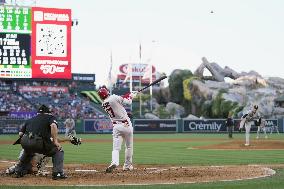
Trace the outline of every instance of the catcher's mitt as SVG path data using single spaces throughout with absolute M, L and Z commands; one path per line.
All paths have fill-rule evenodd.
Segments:
M 68 135 L 69 139 L 71 143 L 71 144 L 76 145 L 81 145 L 81 138 L 78 138 L 72 135 Z

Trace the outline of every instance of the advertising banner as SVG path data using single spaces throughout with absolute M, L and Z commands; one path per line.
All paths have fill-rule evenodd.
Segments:
M 8 118 L 21 119 L 29 119 L 37 115 L 37 112 L 9 112 L 8 116 L 10 117 Z
M 89 82 L 95 82 L 95 74 L 84 74 L 74 73 L 73 72 L 72 77 L 74 81 Z
M 19 86 L 19 91 L 22 92 L 57 92 L 68 93 L 68 87 L 60 87 L 44 86 Z
M 71 28 L 72 22 L 70 9 L 58 9 L 50 8 L 32 7 L 32 49 L 32 69 L 33 67 L 32 76 L 34 78 L 56 78 L 71 79 L 72 76 L 71 71 Z
M 1 128 L 0 126 L 0 134 L 18 134 L 20 130 L 20 128 L 18 127 L 5 127 Z
M 226 119 L 222 119 L 194 120 L 190 120 L 184 119 L 183 122 L 183 132 L 225 132 L 227 131 L 226 124 Z M 266 129 L 269 133 L 272 129 L 278 128 L 278 120 L 276 119 L 267 119 L 266 122 Z M 234 131 L 239 131 L 240 119 L 234 119 Z M 254 122 L 251 127 L 251 132 L 256 132 L 257 130 L 257 126 L 254 125 Z
M 112 124 L 110 119 L 88 119 L 84 120 L 84 132 L 87 133 L 111 133 L 113 128 Z
M 217 132 L 226 131 L 225 120 L 223 119 L 205 120 L 190 120 L 184 119 L 183 122 L 183 131 L 186 132 Z
M 135 132 L 177 132 L 177 122 L 176 120 L 168 119 L 155 120 L 143 119 L 135 119 L 133 122 Z
M 142 83 L 149 83 L 150 81 L 150 73 L 146 74 L 147 71 L 148 73 L 149 65 L 147 64 L 133 64 L 135 63 L 131 64 L 132 68 L 130 71 L 130 64 L 123 64 L 119 66 L 119 70 L 120 72 L 117 76 L 117 77 L 121 82 L 125 80 L 125 78 L 129 81 L 130 76 L 132 73 L 132 78 L 133 82 L 138 82 L 141 80 Z M 154 81 L 158 77 L 157 74 L 156 69 L 153 65 L 152 68 L 152 80 Z M 145 74 L 149 76 L 147 78 L 143 78 L 144 75 L 145 77 Z M 133 72 L 130 74 L 131 71 Z
M 278 130 L 278 120 L 276 119 L 267 119 L 265 123 L 266 131 L 269 132 L 273 132 Z M 237 131 L 239 130 L 239 128 L 241 120 L 239 119 L 235 119 L 234 122 L 235 120 L 235 125 L 234 130 Z M 256 132 L 258 128 L 257 129 L 257 125 L 256 127 L 253 121 L 253 124 L 251 126 L 251 130 L 252 132 Z
M 14 117 L 14 119 L 0 119 L 0 134 L 18 134 L 21 128 L 27 119 L 29 119 L 29 117 L 23 117 L 23 115 L 26 115 L 20 113 L 16 115 L 15 112 L 11 114 L 14 115 L 19 116 L 18 118 Z M 58 133 L 60 134 L 64 134 L 65 132 L 64 120 L 58 120 Z M 25 114 L 28 116 L 33 116 L 33 114 L 31 111 L 30 114 Z
M 5 119 L 1 120 L 0 118 L 0 134 L 18 134 L 22 125 L 23 125 L 25 120 L 24 119 L 16 120 L 9 120 Z

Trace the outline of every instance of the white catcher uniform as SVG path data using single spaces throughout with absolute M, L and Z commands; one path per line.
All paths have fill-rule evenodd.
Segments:
M 102 105 L 103 109 L 107 112 L 112 122 L 113 126 L 113 145 L 111 166 L 117 167 L 119 164 L 119 154 L 123 140 L 124 138 L 125 142 L 125 160 L 123 168 L 123 170 L 132 169 L 133 169 L 132 163 L 133 149 L 133 129 L 132 124 L 123 105 L 123 104 L 127 105 L 126 104 L 130 105 L 132 103 L 132 99 L 133 95 L 132 94 L 126 95 L 122 97 L 122 96 L 115 95 L 113 94 L 104 99 Z

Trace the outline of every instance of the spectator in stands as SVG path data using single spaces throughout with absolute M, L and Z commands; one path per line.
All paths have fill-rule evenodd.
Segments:
M 0 86 L 9 86 L 10 84 L 12 90 L 8 91 L 0 91 L 0 111 L 13 111 L 17 112 L 22 111 L 30 111 L 34 112 L 37 110 L 33 107 L 36 107 L 40 104 L 49 104 L 49 108 L 53 111 L 55 116 L 59 119 L 66 119 L 68 116 L 67 112 L 72 114 L 72 119 L 82 119 L 86 118 L 93 119 L 99 117 L 105 117 L 105 115 L 94 107 L 89 98 L 81 97 L 76 89 L 77 83 L 73 81 L 74 82 L 64 82 L 60 81 L 56 82 L 42 81 L 14 81 L 10 83 L 0 81 Z M 18 88 L 22 86 L 62 86 L 69 87 L 69 91 L 65 93 L 61 91 L 48 92 L 44 91 L 13 91 L 13 86 Z

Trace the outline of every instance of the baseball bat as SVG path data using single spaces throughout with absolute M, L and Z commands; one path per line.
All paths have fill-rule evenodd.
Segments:
M 167 78 L 167 76 L 163 76 L 158 79 L 154 81 L 148 85 L 143 88 L 138 90 L 138 92 L 140 92 L 148 88 L 153 85 L 154 85 L 159 82 L 166 78 Z

